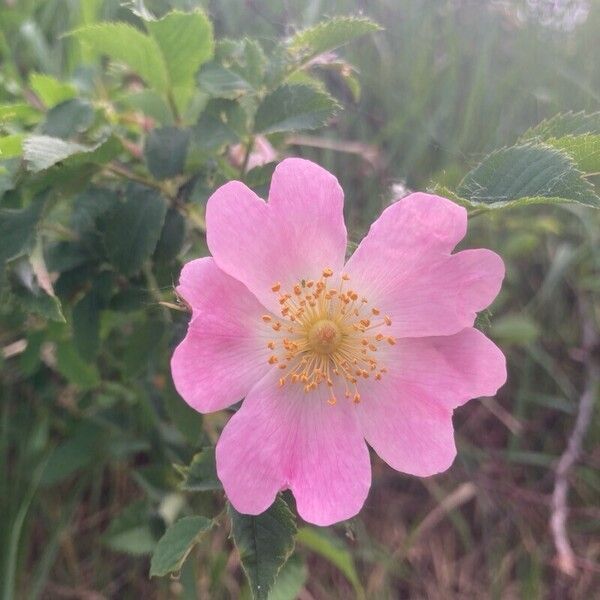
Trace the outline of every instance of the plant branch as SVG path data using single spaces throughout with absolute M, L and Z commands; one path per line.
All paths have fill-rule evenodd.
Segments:
M 560 458 L 556 468 L 555 483 L 552 497 L 550 526 L 556 548 L 558 568 L 567 575 L 575 577 L 577 570 L 576 565 L 577 559 L 568 537 L 567 527 L 569 478 L 571 471 L 581 454 L 583 440 L 591 422 L 594 401 L 600 382 L 600 367 L 594 355 L 594 351 L 598 346 L 600 339 L 591 309 L 584 300 L 580 299 L 579 305 L 582 325 L 582 358 L 586 373 L 586 380 L 583 392 L 580 398 L 576 422 L 569 438 L 567 446 Z

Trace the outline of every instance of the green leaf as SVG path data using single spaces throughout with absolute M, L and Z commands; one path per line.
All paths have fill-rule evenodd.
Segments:
M 112 520 L 106 532 L 102 537 L 103 543 L 113 550 L 137 556 L 146 555 L 152 553 L 157 543 L 151 525 L 150 516 L 146 502 L 142 500 L 131 504 Z
M 46 107 L 51 108 L 60 103 L 75 97 L 77 93 L 76 88 L 71 84 L 60 81 L 49 75 L 36 73 L 32 73 L 29 78 L 29 83 L 31 88 Z
M 23 153 L 28 169 L 34 172 L 46 170 L 60 162 L 64 166 L 74 166 L 88 163 L 103 164 L 109 161 L 119 154 L 121 147 L 120 142 L 112 136 L 93 146 L 87 146 L 53 137 L 37 135 L 33 135 L 26 138 L 24 142 Z
M 38 223 L 45 205 L 45 196 L 38 196 L 26 207 L 22 209 L 0 209 L 0 266 L 5 262 L 26 253 L 32 248 L 35 241 L 35 235 Z
M 160 94 L 153 90 L 148 89 L 144 89 L 140 91 L 119 96 L 119 101 L 128 107 L 134 110 L 139 111 L 163 125 L 173 125 L 173 116 L 169 107 L 166 101 Z
M 0 161 L 3 160 L 16 157 L 21 156 L 24 136 L 24 134 L 12 134 L 4 137 L 0 137 Z
M 183 86 L 193 85 L 194 76 L 200 66 L 211 59 L 214 53 L 214 41 L 212 24 L 205 14 L 199 10 L 189 13 L 174 11 L 169 13 L 159 20 L 146 22 L 146 27 L 162 52 L 171 84 L 175 88 Z
M 34 289 L 30 289 L 25 286 L 13 287 L 13 294 L 19 306 L 23 311 L 36 314 L 52 321 L 64 323 L 65 319 L 62 310 L 61 304 L 58 298 L 50 295 L 40 288 Z
M 169 75 L 161 49 L 155 39 L 150 37 L 132 26 L 125 23 L 101 23 L 78 29 L 71 34 L 83 43 L 92 47 L 96 52 L 106 55 L 112 59 L 126 64 L 152 87 L 159 91 L 164 92 L 168 90 Z
M 165 220 L 157 246 L 154 255 L 154 259 L 161 262 L 168 263 L 174 260 L 182 249 L 185 237 L 186 227 L 186 221 L 182 214 L 175 208 L 169 208 L 166 215 Z
M 235 544 L 239 552 L 243 568 L 249 580 L 253 596 L 257 600 L 266 600 L 279 572 L 293 551 L 295 543 L 294 538 L 297 530 L 294 516 L 285 502 L 281 497 L 277 497 L 272 506 L 262 514 L 254 516 L 239 513 L 229 503 L 228 510 L 232 524 L 232 533 Z
M 99 343 L 100 309 L 103 304 L 93 289 L 74 305 L 72 313 L 73 333 L 75 346 L 85 360 L 92 360 L 95 356 L 98 350 Z
M 360 17 L 335 17 L 295 34 L 289 41 L 288 47 L 291 52 L 301 55 L 305 61 L 323 53 L 333 50 L 369 33 L 373 33 L 382 29 L 378 24 L 369 19 Z
M 168 205 L 157 191 L 143 186 L 131 184 L 127 189 L 125 200 L 115 205 L 107 215 L 103 224 L 103 238 L 107 254 L 111 262 L 118 270 L 127 275 L 138 272 L 146 260 L 150 258 L 156 247 L 164 221 Z
M 189 131 L 170 126 L 155 129 L 150 132 L 146 139 L 144 147 L 144 154 L 149 171 L 155 178 L 160 180 L 170 178 L 182 173 L 185 163 L 190 138 Z
M 306 85 L 283 85 L 265 97 L 258 108 L 255 120 L 255 131 L 263 134 L 267 133 L 282 132 L 317 128 L 325 124 L 330 117 L 334 115 L 340 106 L 331 96 Z
M 201 89 L 214 97 L 221 98 L 235 99 L 252 89 L 251 85 L 237 73 L 216 63 L 212 63 L 202 68 L 198 76 L 198 82 Z
M 192 131 L 192 146 L 202 151 L 209 151 L 214 150 L 226 144 L 230 144 L 239 141 L 242 131 L 245 127 L 246 115 L 238 102 L 225 99 L 214 99 L 209 102 Z
M 169 527 L 157 544 L 151 560 L 150 576 L 163 576 L 169 573 L 179 571 L 189 553 L 199 540 L 213 525 L 212 521 L 202 516 L 193 516 L 180 519 Z
M 600 134 L 585 134 L 583 135 L 570 135 L 558 138 L 551 138 L 545 141 L 547 144 L 564 152 L 573 158 L 578 168 L 585 173 L 596 173 L 600 172 Z
M 326 530 L 318 530 L 312 527 L 303 527 L 298 532 L 297 539 L 298 543 L 318 554 L 337 567 L 346 577 L 353 586 L 356 592 L 358 597 L 364 597 L 364 591 L 360 583 L 356 570 L 352 556 L 348 550 L 335 538 L 329 534 Z
M 549 119 L 543 121 L 534 127 L 529 129 L 521 138 L 521 141 L 525 141 L 540 140 L 544 141 L 553 138 L 559 138 L 570 135 L 600 134 L 600 112 L 593 113 L 577 112 L 568 112 L 556 115 Z
M 94 387 L 100 383 L 100 376 L 95 366 L 84 361 L 73 345 L 67 342 L 63 342 L 57 346 L 57 369 L 68 381 L 84 389 L 90 388 Z
M 177 469 L 184 478 L 180 485 L 181 489 L 194 492 L 205 491 L 209 491 L 222 489 L 222 485 L 217 476 L 215 458 L 215 451 L 213 447 L 204 449 L 195 455 L 190 465 L 186 467 L 178 466 Z
M 47 114 L 45 122 L 42 129 L 42 133 L 49 136 L 63 138 L 68 138 L 85 131 L 92 125 L 94 118 L 94 111 L 92 106 L 89 102 L 78 99 L 72 99 L 61 103 L 52 108 Z
M 594 193 L 592 185 L 582 178 L 582 174 L 576 167 L 573 159 L 564 153 L 547 145 L 539 144 L 526 144 L 502 149 L 487 156 L 477 167 L 467 174 L 457 189 L 458 196 L 464 198 L 473 206 L 481 206 L 492 208 L 538 203 L 550 203 L 573 202 L 596 208 L 600 207 L 600 200 Z
M 8 104 L 0 105 L 0 124 L 7 122 L 17 121 L 23 123 L 28 124 L 37 122 L 41 117 L 42 113 L 26 103 L 15 103 L 13 104 Z
M 102 451 L 105 439 L 105 432 L 101 427 L 88 420 L 75 423 L 75 427 L 70 430 L 67 438 L 51 452 L 42 476 L 41 483 L 46 486 L 53 485 L 62 481 L 84 467 L 98 462 L 99 455 Z

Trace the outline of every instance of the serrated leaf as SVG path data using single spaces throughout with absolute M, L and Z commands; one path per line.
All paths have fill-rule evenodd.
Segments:
M 353 586 L 358 596 L 363 596 L 364 593 L 358 577 L 352 556 L 348 550 L 335 538 L 330 534 L 324 530 L 318 530 L 312 527 L 303 527 L 298 532 L 297 539 L 298 543 L 318 554 L 336 566 L 346 577 Z
M 162 19 L 146 22 L 146 26 L 151 36 L 156 42 L 162 52 L 167 69 L 169 79 L 173 87 L 184 85 L 193 84 L 193 77 L 200 66 L 212 58 L 214 51 L 214 40 L 212 24 L 205 14 L 199 10 L 189 13 L 174 11 L 165 15 Z
M 232 533 L 235 544 L 239 552 L 242 566 L 249 580 L 253 598 L 257 600 L 266 600 L 279 572 L 293 551 L 295 543 L 296 525 L 294 516 L 285 502 L 281 497 L 277 497 L 272 506 L 262 514 L 254 516 L 241 514 L 229 504 L 228 511 L 232 524 Z
M 585 173 L 596 173 L 600 172 L 600 134 L 585 134 L 583 135 L 570 135 L 558 138 L 551 138 L 545 141 L 547 144 L 564 152 L 573 158 L 578 168 Z
M 72 84 L 63 82 L 47 74 L 32 73 L 29 78 L 29 83 L 31 88 L 46 107 L 51 108 L 60 103 L 75 97 L 77 93 L 76 89 Z
M 312 87 L 304 85 L 283 85 L 265 97 L 258 108 L 255 120 L 255 132 L 264 134 L 269 133 L 312 129 L 323 126 L 330 117 L 334 115 L 339 108 L 339 104 L 328 94 L 318 91 Z
M 521 141 L 530 141 L 536 139 L 544 141 L 551 138 L 559 138 L 570 135 L 600 134 L 600 112 L 592 113 L 586 113 L 582 111 L 576 113 L 572 112 L 562 113 L 543 121 L 529 130 L 521 137 Z
M 146 139 L 144 147 L 144 155 L 150 173 L 157 179 L 161 180 L 173 177 L 181 173 L 184 167 L 190 138 L 190 134 L 188 130 L 170 126 L 155 129 L 150 132 Z
M 152 87 L 161 92 L 166 92 L 169 86 L 169 77 L 164 57 L 156 40 L 128 24 L 124 23 L 101 23 L 78 29 L 71 34 L 83 43 L 88 44 L 98 53 L 106 55 L 112 59 L 126 64 Z
M 0 161 L 20 156 L 22 153 L 24 134 L 12 134 L 0 138 Z
M 74 166 L 87 163 L 104 164 L 116 156 L 121 151 L 121 144 L 116 138 L 110 137 L 94 146 L 88 146 L 63 140 L 59 138 L 37 135 L 31 135 L 25 139 L 23 146 L 23 155 L 29 170 L 35 172 L 46 170 L 58 163 L 64 163 L 64 166 Z
M 222 489 L 222 485 L 217 476 L 215 458 L 215 452 L 214 448 L 205 448 L 194 456 L 192 461 L 188 467 L 178 467 L 178 470 L 183 477 L 183 481 L 180 484 L 181 489 L 194 492 L 201 491 L 209 491 Z
M 202 516 L 193 516 L 180 519 L 168 528 L 162 538 L 158 541 L 151 560 L 150 576 L 163 576 L 169 573 L 179 571 L 188 555 L 201 536 L 209 530 L 213 524 L 210 520 Z
M 583 178 L 571 157 L 560 151 L 547 145 L 539 144 L 525 144 L 502 149 L 494 152 L 486 157 L 477 167 L 467 174 L 457 189 L 458 196 L 466 199 L 471 205 L 498 208 L 520 204 L 574 202 L 593 207 L 600 208 L 600 200 L 594 193 L 593 186 Z
M 124 201 L 116 204 L 106 217 L 103 224 L 103 238 L 107 254 L 112 264 L 122 273 L 128 275 L 138 272 L 145 261 L 151 257 L 159 238 L 166 214 L 167 206 L 165 201 L 157 191 L 140 185 L 130 185 L 127 189 Z
M 375 32 L 382 29 L 379 25 L 370 19 L 359 17 L 335 17 L 295 34 L 290 40 L 288 46 L 289 50 L 302 56 L 306 60 L 323 53 L 333 50 L 367 34 Z
M 39 196 L 32 201 L 28 206 L 22 209 L 0 209 L 0 266 L 6 261 L 17 257 L 25 253 L 31 249 L 35 241 L 35 232 L 43 210 L 45 205 L 45 196 Z

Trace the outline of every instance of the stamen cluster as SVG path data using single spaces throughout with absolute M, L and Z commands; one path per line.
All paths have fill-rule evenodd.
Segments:
M 359 378 L 380 380 L 387 369 L 379 365 L 377 353 L 381 344 L 395 345 L 395 338 L 385 334 L 380 330 L 392 324 L 390 317 L 382 314 L 378 308 L 370 305 L 368 299 L 349 287 L 349 276 L 345 274 L 335 277 L 331 268 L 325 268 L 319 281 L 302 279 L 288 291 L 283 291 L 280 282 L 274 283 L 271 289 L 277 296 L 280 307 L 281 319 L 267 314 L 262 316 L 262 320 L 271 327 L 275 334 L 266 345 L 272 351 L 267 362 L 283 372 L 278 385 L 283 386 L 289 383 L 302 385 L 305 392 L 315 390 L 321 385 L 327 385 L 330 404 L 335 404 L 337 400 L 334 389 L 341 389 L 335 385 L 337 379 L 344 384 L 344 396 L 358 403 L 361 399 L 357 386 Z

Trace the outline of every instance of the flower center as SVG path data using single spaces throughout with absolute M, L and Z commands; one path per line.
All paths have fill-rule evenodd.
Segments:
M 281 291 L 281 283 L 275 283 L 271 290 L 277 295 L 280 306 L 281 319 L 265 314 L 262 319 L 275 333 L 266 345 L 272 352 L 268 359 L 268 363 L 281 370 L 280 387 L 289 383 L 302 385 L 305 392 L 315 390 L 321 385 L 328 386 L 329 404 L 335 404 L 337 400 L 334 389 L 344 389 L 344 396 L 360 403 L 361 398 L 357 388 L 359 378 L 380 380 L 387 369 L 379 364 L 377 352 L 382 344 L 394 345 L 396 340 L 380 331 L 393 323 L 388 315 L 381 316 L 380 309 L 370 305 L 368 300 L 349 287 L 349 278 L 346 274 L 336 277 L 330 268 L 325 268 L 319 281 L 301 279 L 288 291 Z
M 313 324 L 308 332 L 308 343 L 310 347 L 315 353 L 327 355 L 333 352 L 339 347 L 342 336 L 340 329 L 336 323 L 329 319 L 322 319 Z

